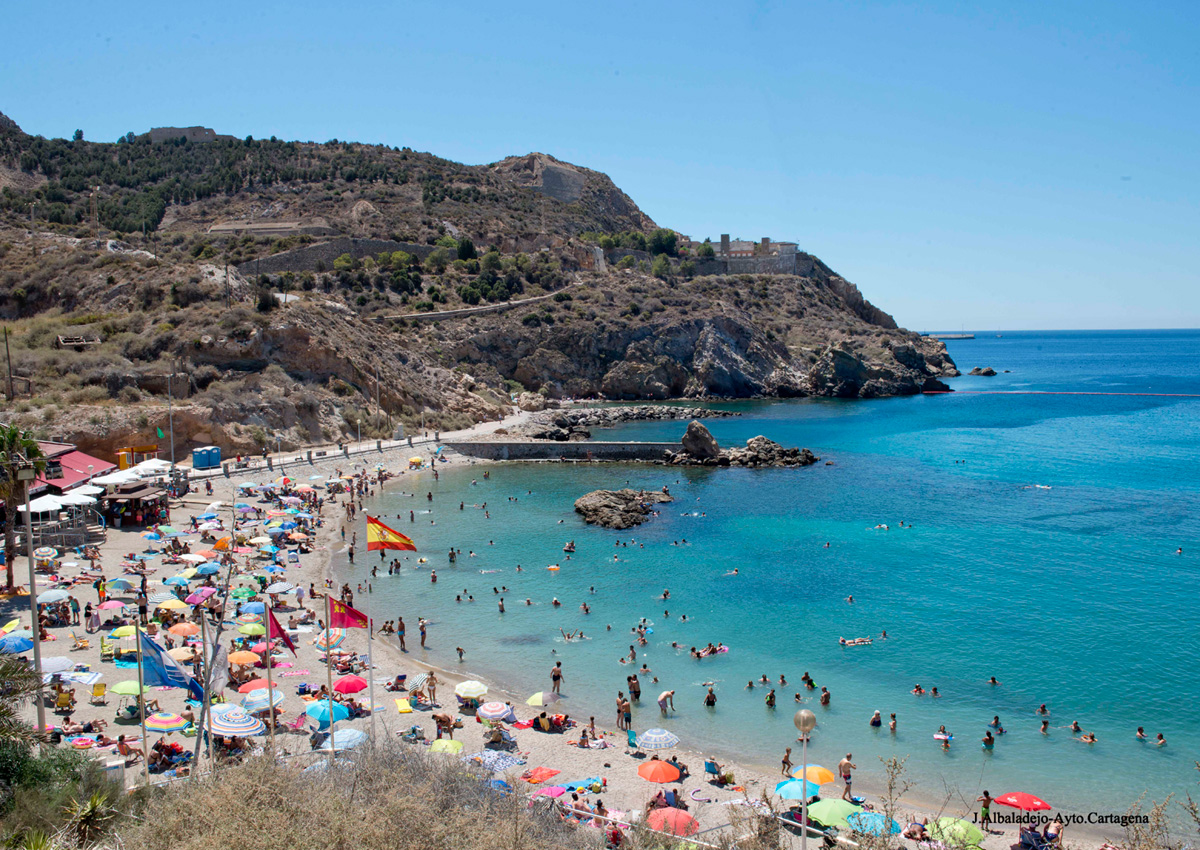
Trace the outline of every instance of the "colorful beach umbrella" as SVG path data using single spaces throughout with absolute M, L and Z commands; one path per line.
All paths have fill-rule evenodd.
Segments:
M 180 586 L 187 586 L 189 583 L 189 579 L 181 575 L 175 575 L 162 580 L 162 584 L 173 587 Z
M 330 629 L 328 633 L 322 632 L 316 640 L 315 645 L 322 650 L 326 650 L 336 648 L 342 644 L 346 637 L 346 632 L 342 629 Z
M 794 769 L 790 775 L 794 778 L 802 778 L 806 779 L 810 782 L 820 785 L 827 784 L 833 782 L 836 778 L 833 772 L 823 766 L 817 765 L 804 765 Z
M 956 847 L 977 847 L 983 841 L 985 836 L 981 830 L 973 824 L 965 820 L 948 816 L 944 816 L 939 818 L 927 828 L 931 836 Z
M 901 833 L 901 826 L 896 820 L 878 812 L 858 812 L 851 815 L 847 818 L 848 826 L 856 832 L 873 836 L 893 835 Z
M 207 587 L 202 587 L 187 596 L 185 600 L 189 605 L 194 605 L 201 604 L 206 601 L 212 595 L 216 592 L 215 588 Z
M 251 636 L 258 636 L 266 634 L 266 627 L 260 623 L 249 623 L 238 627 L 238 632 Z
M 487 686 L 482 683 L 475 680 L 468 680 L 457 685 L 454 691 L 456 695 L 465 699 L 477 699 L 481 698 L 487 694 L 488 690 Z
M 267 710 L 268 706 L 268 691 L 265 687 L 249 692 L 240 702 L 242 707 L 251 714 Z M 279 689 L 272 689 L 270 693 L 270 704 L 273 708 L 283 703 L 285 699 L 283 691 Z
M 28 637 L 22 635 L 12 634 L 7 634 L 0 638 L 0 654 L 17 654 L 32 650 L 33 646 L 33 641 Z
M 648 730 L 637 736 L 637 746 L 643 749 L 665 749 L 673 747 L 679 743 L 680 739 L 669 731 L 659 728 Z
M 439 753 L 457 754 L 462 752 L 463 746 L 463 742 L 442 738 L 434 741 L 430 747 L 430 752 Z
M 247 614 L 260 615 L 265 613 L 265 603 L 258 601 L 246 603 L 240 606 L 239 611 L 243 614 Z
M 236 599 L 243 599 L 251 597 L 255 595 L 255 592 L 252 588 L 244 587 L 239 587 L 232 591 L 231 596 Z
M 557 702 L 562 698 L 559 694 L 551 692 L 538 692 L 531 696 L 526 702 L 527 705 L 541 707 L 547 706 Z
M 670 807 L 656 809 L 649 814 L 646 821 L 650 828 L 677 836 L 688 836 L 699 832 L 699 823 L 689 814 L 679 809 Z
M 267 680 L 263 678 L 255 678 L 239 686 L 238 692 L 242 694 L 247 694 L 254 690 L 267 688 L 268 684 Z
M 189 607 L 187 603 L 177 598 L 175 598 L 159 603 L 155 608 L 160 609 L 174 610 L 183 609 Z
M 59 553 L 57 549 L 48 546 L 36 548 L 33 553 L 34 558 L 38 560 L 49 560 L 58 557 Z
M 120 578 L 105 580 L 104 586 L 107 592 L 122 591 L 127 591 L 132 589 L 132 584 L 127 580 Z
M 265 724 L 250 715 L 240 706 L 222 705 L 212 707 L 211 716 L 211 727 L 214 735 L 237 736 L 257 735 L 265 733 L 267 729 Z
M 171 634 L 184 637 L 199 634 L 202 628 L 194 623 L 186 622 L 171 626 L 168 630 Z
M 140 687 L 138 682 L 133 680 L 127 680 L 114 684 L 109 690 L 113 693 L 125 696 L 135 696 L 140 693 L 144 692 L 144 688 Z
M 820 793 L 820 787 L 814 783 L 799 779 L 788 779 L 777 784 L 774 792 L 784 800 L 800 800 L 813 797 Z
M 334 691 L 347 694 L 357 693 L 367 688 L 368 684 L 366 680 L 359 676 L 351 674 L 343 677 L 335 681 L 333 687 Z
M 117 600 L 109 599 L 97 606 L 99 610 L 111 610 L 120 609 L 126 607 L 126 603 Z
M 677 781 L 681 775 L 680 770 L 668 762 L 655 759 L 642 764 L 638 769 L 638 775 L 648 781 L 656 783 L 665 783 Z
M 995 798 L 995 802 L 1028 812 L 1032 811 L 1051 810 L 1052 806 L 1034 795 L 1024 792 L 1009 792 Z
M 316 720 L 322 726 L 330 724 L 330 714 L 337 722 L 349 718 L 349 709 L 345 706 L 330 700 L 320 700 L 308 705 L 305 709 L 305 713 Z
M 476 716 L 485 720 L 500 720 L 507 716 L 512 708 L 503 702 L 492 701 L 481 705 L 477 711 Z
M 111 639 L 135 637 L 135 625 L 124 625 L 116 628 L 111 631 L 108 637 Z M 145 629 L 141 627 L 137 627 L 137 631 L 145 633 Z
M 249 665 L 258 663 L 262 660 L 259 655 L 253 652 L 244 650 L 240 650 L 229 654 L 228 659 L 229 662 L 236 665 Z
M 162 733 L 180 732 L 191 724 L 181 716 L 171 712 L 157 712 L 146 717 L 145 723 L 147 730 Z
M 842 799 L 824 799 L 807 807 L 809 818 L 827 827 L 849 827 L 848 820 L 849 816 L 862 811 L 862 808 Z

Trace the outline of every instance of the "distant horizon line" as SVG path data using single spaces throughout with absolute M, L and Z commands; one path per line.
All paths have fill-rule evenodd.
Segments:
M 962 328 L 955 330 L 949 329 L 912 331 L 922 335 L 955 334 L 1036 333 L 1117 333 L 1140 332 L 1195 332 L 1200 331 L 1200 327 L 1178 327 L 1176 328 L 1053 328 L 1037 329 L 1001 328 L 980 329 Z

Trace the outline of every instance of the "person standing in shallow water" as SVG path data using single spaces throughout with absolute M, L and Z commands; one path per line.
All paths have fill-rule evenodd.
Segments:
M 561 684 L 563 680 L 562 661 L 556 663 L 551 672 L 552 684 L 552 693 L 560 693 Z

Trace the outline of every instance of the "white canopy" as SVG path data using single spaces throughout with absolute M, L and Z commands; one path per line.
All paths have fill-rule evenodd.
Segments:
M 98 496 L 104 494 L 105 490 L 104 488 L 90 484 L 85 484 L 69 492 L 89 496 Z
M 23 512 L 30 508 L 33 513 L 43 513 L 61 510 L 63 504 L 59 497 L 47 495 L 32 500 L 29 504 L 19 506 L 19 510 Z
M 91 481 L 95 484 L 104 485 L 116 485 L 128 483 L 139 480 L 140 475 L 132 470 L 120 470 L 109 474 L 95 477 Z
M 95 497 L 75 492 L 70 492 L 56 497 L 62 505 L 79 506 L 96 504 L 97 500 Z
M 151 458 L 137 464 L 131 469 L 141 475 L 150 474 L 159 474 L 172 468 L 172 464 L 168 461 L 156 458 Z

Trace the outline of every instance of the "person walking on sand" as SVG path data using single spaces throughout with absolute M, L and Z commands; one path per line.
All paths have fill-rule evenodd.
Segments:
M 785 749 L 785 753 L 782 760 L 782 776 L 789 776 L 793 766 L 790 756 L 792 751 L 790 747 Z
M 852 757 L 852 753 L 847 753 L 845 757 L 838 763 L 838 773 L 842 776 L 844 783 L 844 789 L 842 799 L 848 801 L 852 801 L 851 797 L 852 781 L 852 770 L 856 769 L 856 765 L 851 761 Z
M 671 711 L 674 711 L 673 698 L 676 691 L 672 690 L 662 692 L 657 700 L 663 717 L 667 716 L 668 709 L 668 705 Z
M 555 665 L 551 672 L 552 684 L 552 693 L 560 693 L 561 684 L 563 680 L 562 662 L 558 661 Z

